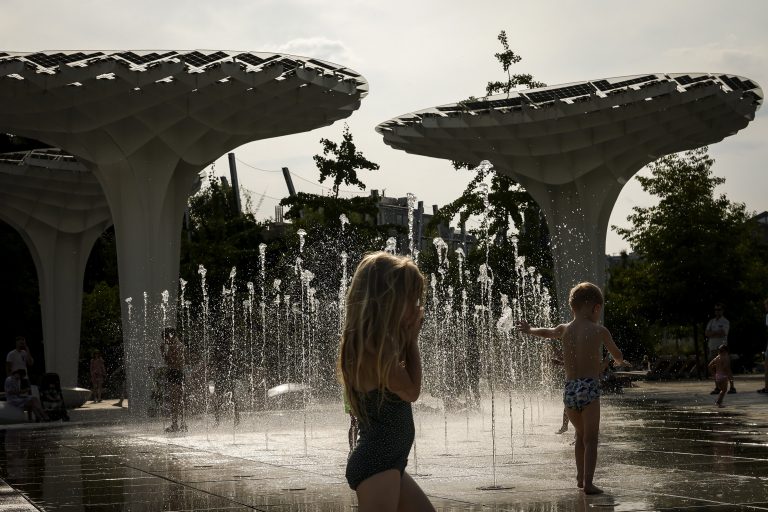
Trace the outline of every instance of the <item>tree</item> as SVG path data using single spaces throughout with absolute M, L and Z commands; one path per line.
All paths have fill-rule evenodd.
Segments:
M 694 350 L 699 354 L 699 330 L 716 301 L 727 303 L 731 325 L 741 323 L 740 311 L 748 309 L 747 302 L 757 302 L 760 293 L 751 277 L 760 269 L 759 251 L 751 234 L 745 204 L 730 202 L 725 195 L 715 195 L 715 188 L 725 182 L 724 178 L 712 175 L 714 160 L 708 155 L 707 146 L 680 154 L 666 155 L 648 166 L 652 176 L 637 176 L 643 190 L 658 198 L 658 204 L 651 207 L 635 207 L 628 219 L 630 227 L 613 227 L 629 244 L 638 255 L 643 269 L 627 285 L 633 288 L 640 314 L 644 314 L 658 324 L 665 327 L 688 326 L 694 338 Z M 737 348 L 741 341 L 730 335 Z
M 234 197 L 231 186 L 220 181 L 214 174 L 212 170 L 208 177 L 208 185 L 189 199 L 189 221 L 182 233 L 181 261 L 180 270 L 181 275 L 190 280 L 190 289 L 199 287 L 198 265 L 202 264 L 207 270 L 207 281 L 211 290 L 216 290 L 227 283 L 232 267 L 236 267 L 242 275 L 246 273 L 254 274 L 258 271 L 259 254 L 258 247 L 264 240 L 262 234 L 264 225 L 256 220 L 252 213 L 238 214 L 234 204 Z
M 313 158 L 320 172 L 320 182 L 324 182 L 326 178 L 333 177 L 333 187 L 334 197 L 338 197 L 340 184 L 354 185 L 362 189 L 367 187 L 357 178 L 357 170 L 379 170 L 379 165 L 366 159 L 361 152 L 357 150 L 347 124 L 345 123 L 342 139 L 342 143 L 338 144 L 328 139 L 323 138 L 319 141 L 323 146 L 323 156 L 315 155 Z M 328 158 L 329 154 L 336 158 Z
M 479 189 L 481 183 L 489 182 L 489 233 L 496 238 L 489 257 L 497 270 L 502 293 L 511 293 L 505 287 L 516 281 L 503 274 L 515 271 L 514 259 L 516 255 L 508 237 L 513 222 L 517 230 L 517 252 L 526 256 L 528 266 L 535 266 L 551 289 L 553 288 L 552 259 L 547 226 L 541 211 L 531 196 L 511 177 L 497 172 L 495 168 L 483 165 L 475 166 L 480 162 L 451 162 L 456 170 L 468 169 L 476 172 L 460 197 L 441 208 L 428 227 L 434 229 L 439 222 L 449 223 L 457 214 L 463 223 L 472 216 L 484 215 L 485 211 L 484 199 Z M 530 88 L 546 86 L 529 74 L 511 74 L 511 65 L 521 62 L 522 58 L 510 49 L 506 33 L 503 29 L 497 37 L 502 46 L 502 51 L 493 54 L 507 76 L 506 81 L 489 81 L 486 86 L 486 93 L 490 95 L 499 92 L 509 93 L 513 88 L 524 86 Z M 484 263 L 485 257 L 469 255 L 469 262 Z M 476 97 L 470 97 L 467 101 L 477 101 Z

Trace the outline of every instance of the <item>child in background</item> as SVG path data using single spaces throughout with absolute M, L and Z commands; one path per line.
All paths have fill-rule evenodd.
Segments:
M 90 372 L 93 389 L 93 403 L 100 403 L 102 400 L 102 389 L 106 376 L 106 371 L 105 364 L 100 351 L 96 349 L 93 353 L 90 363 Z
M 602 362 L 602 346 L 606 348 L 619 366 L 625 364 L 622 353 L 615 344 L 609 331 L 599 323 L 603 305 L 602 291 L 592 283 L 585 282 L 577 285 L 570 290 L 569 303 L 573 317 L 570 323 L 561 324 L 554 328 L 533 328 L 523 319 L 516 328 L 521 332 L 545 338 L 558 338 L 562 340 L 563 356 L 566 378 L 563 399 L 567 414 L 576 431 L 575 456 L 577 471 L 577 486 L 583 489 L 586 494 L 598 494 L 604 492 L 593 484 L 593 480 L 597 458 L 597 448 L 600 418 L 600 393 L 599 384 Z
M 731 369 L 729 352 L 727 344 L 721 344 L 718 348 L 718 354 L 708 365 L 709 369 L 715 371 L 715 384 L 719 391 L 718 397 L 715 403 L 719 407 L 723 407 L 722 403 L 725 395 L 728 390 L 728 385 L 733 379 Z
M 359 422 L 359 440 L 348 458 L 346 477 L 350 487 L 357 493 L 359 512 L 384 511 L 430 512 L 435 510 L 424 493 L 405 470 L 415 434 L 411 403 L 417 400 L 421 390 L 422 372 L 418 336 L 423 320 L 422 300 L 426 282 L 412 259 L 381 252 L 364 255 L 356 270 L 347 294 L 345 319 L 341 339 L 339 368 L 350 409 Z

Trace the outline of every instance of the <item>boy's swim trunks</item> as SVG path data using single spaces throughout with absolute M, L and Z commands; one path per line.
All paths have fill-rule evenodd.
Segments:
M 580 378 L 566 381 L 563 396 L 563 401 L 566 408 L 573 409 L 580 411 L 591 402 L 600 397 L 600 391 L 598 383 L 594 378 Z
M 383 399 L 378 391 L 373 391 L 366 394 L 363 404 L 368 421 L 359 421 L 359 437 L 355 447 L 349 456 L 346 471 L 346 476 L 349 486 L 354 490 L 364 480 L 378 473 L 391 469 L 397 469 L 402 476 L 407 464 L 407 460 L 415 435 L 411 404 L 402 400 L 395 394 L 385 391 Z

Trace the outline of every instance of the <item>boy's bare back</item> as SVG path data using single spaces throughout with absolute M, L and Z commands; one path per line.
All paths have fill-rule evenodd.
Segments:
M 571 380 L 582 378 L 589 378 L 598 379 L 602 360 L 602 346 L 605 345 L 608 350 L 615 357 L 617 349 L 608 330 L 604 326 L 586 319 L 576 318 L 563 326 L 562 338 L 563 350 L 563 357 L 566 379 Z

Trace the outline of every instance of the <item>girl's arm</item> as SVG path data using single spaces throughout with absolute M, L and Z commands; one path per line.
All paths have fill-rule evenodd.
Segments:
M 418 398 L 420 394 L 422 381 L 422 368 L 419 348 L 418 347 L 418 333 L 423 322 L 423 311 L 421 311 L 411 328 L 411 334 L 405 350 L 405 360 L 399 364 L 395 365 L 390 372 L 387 387 L 404 401 L 415 402 Z
M 522 320 L 517 324 L 516 329 L 521 332 L 544 338 L 561 338 L 565 331 L 565 324 L 561 324 L 553 328 L 541 328 L 531 327 L 526 320 Z
M 421 389 L 422 372 L 420 355 L 417 341 L 412 341 L 406 349 L 405 361 L 401 362 L 393 367 L 390 372 L 387 387 L 404 401 L 414 402 L 418 399 Z

